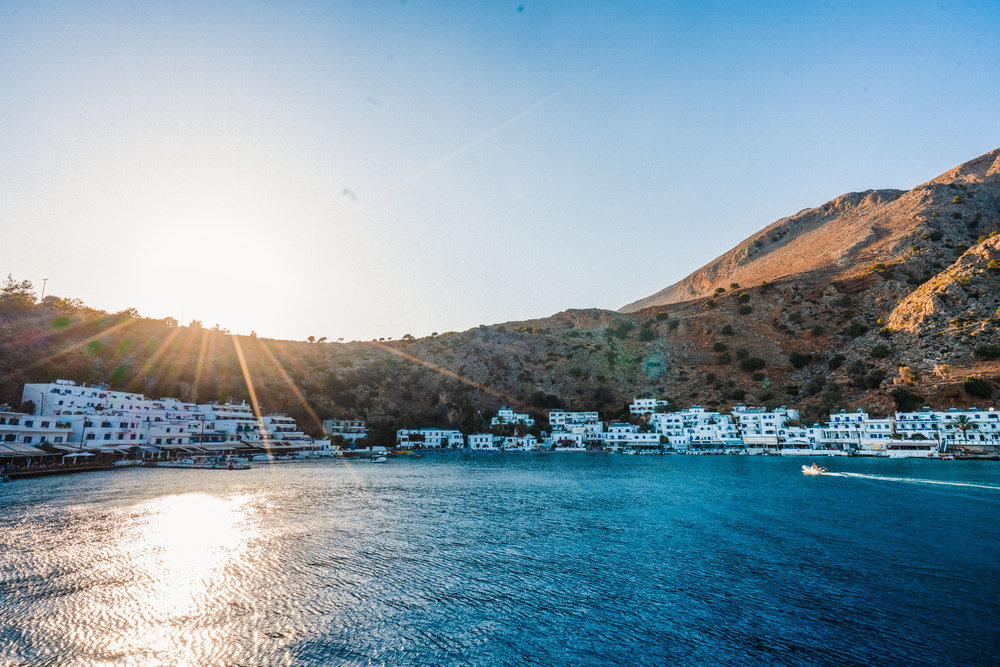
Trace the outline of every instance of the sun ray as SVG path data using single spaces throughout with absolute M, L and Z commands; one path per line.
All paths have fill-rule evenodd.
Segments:
M 174 327 L 167 336 L 156 348 L 146 361 L 142 362 L 141 371 L 135 375 L 129 384 L 130 389 L 137 392 L 145 379 L 156 371 L 159 360 L 173 344 L 182 329 Z M 154 378 L 154 387 L 155 385 L 159 378 Z
M 203 328 L 201 331 L 201 338 L 198 356 L 196 364 L 192 390 L 192 396 L 191 400 L 196 403 L 200 397 L 199 386 L 208 344 L 208 334 Z
M 512 396 L 489 387 L 479 382 L 463 376 L 455 372 L 427 361 L 386 344 L 376 341 L 371 341 L 370 344 L 385 351 L 427 368 L 435 372 L 456 380 L 499 398 L 506 404 L 518 408 L 527 408 L 527 404 Z
M 276 355 L 280 356 L 280 362 L 289 365 L 304 375 L 306 372 L 306 368 L 293 356 L 287 354 L 280 349 L 274 351 Z
M 97 333 L 42 358 L 27 366 L 24 370 L 27 371 L 35 368 L 40 365 L 54 360 L 66 354 L 81 348 L 96 340 L 127 327 L 139 321 L 135 319 L 127 319 Z
M 257 343 L 259 347 L 264 353 L 266 357 L 270 360 L 289 388 L 315 423 L 316 427 L 321 434 L 324 431 L 322 422 L 316 413 L 307 401 L 304 395 L 294 382 L 285 369 L 266 344 L 258 339 Z
M 251 401 L 251 407 L 258 425 L 259 430 L 265 451 L 269 456 L 271 449 L 268 436 L 263 421 L 259 403 L 255 389 L 243 351 L 237 335 L 229 335 L 236 353 L 237 357 Z

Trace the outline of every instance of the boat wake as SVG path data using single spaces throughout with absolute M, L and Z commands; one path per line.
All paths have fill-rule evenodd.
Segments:
M 857 473 L 841 472 L 822 472 L 822 476 L 835 476 L 857 478 L 870 479 L 880 481 L 898 482 L 958 487 L 987 489 L 1000 491 L 1000 485 L 996 485 L 946 481 L 905 477 L 895 477 Z

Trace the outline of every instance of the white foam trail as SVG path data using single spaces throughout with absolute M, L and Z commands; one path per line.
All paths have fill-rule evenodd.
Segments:
M 904 477 L 892 477 L 857 473 L 839 472 L 826 472 L 821 474 L 825 476 L 835 476 L 861 478 L 882 481 L 900 482 L 971 488 L 977 488 L 995 490 L 1000 491 L 1000 486 L 994 485 L 969 483 L 963 482 L 956 482 Z

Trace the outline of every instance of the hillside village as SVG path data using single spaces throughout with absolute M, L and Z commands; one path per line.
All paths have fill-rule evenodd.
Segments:
M 729 415 L 696 406 L 676 411 L 665 399 L 637 398 L 629 405 L 629 421 L 603 422 L 596 411 L 549 411 L 546 430 L 539 430 L 534 417 L 503 407 L 492 417 L 488 431 L 467 434 L 455 429 L 428 428 L 398 429 L 395 450 L 552 451 L 707 454 L 712 453 L 797 456 L 836 455 L 877 456 L 894 458 L 995 457 L 1000 453 L 1000 412 L 990 409 L 896 412 L 892 417 L 874 418 L 864 411 L 834 413 L 824 425 L 801 426 L 798 409 L 736 406 Z M 80 458 L 101 455 L 107 458 L 152 460 L 191 455 L 207 455 L 251 458 L 342 456 L 361 447 L 366 452 L 385 451 L 387 443 L 368 442 L 366 424 L 361 420 L 326 420 L 324 438 L 317 441 L 305 434 L 290 416 L 262 413 L 253 404 L 190 404 L 174 398 L 149 399 L 140 394 L 110 390 L 106 385 L 86 386 L 65 379 L 24 385 L 22 405 L 29 413 L 0 408 L 0 461 L 16 464 L 54 462 L 58 457 L 78 464 Z
M 190 404 L 251 402 L 252 393 L 262 411 L 290 416 L 313 438 L 324 437 L 323 421 L 361 419 L 377 442 L 392 442 L 400 429 L 429 428 L 475 433 L 484 431 L 481 415 L 508 406 L 540 422 L 553 410 L 596 412 L 605 423 L 620 419 L 634 396 L 660 396 L 673 406 L 700 405 L 707 411 L 730 415 L 742 404 L 773 410 L 794 403 L 802 424 L 823 423 L 842 409 L 876 414 L 909 413 L 928 405 L 944 410 L 985 403 L 995 396 L 1000 377 L 1000 152 L 996 149 L 908 191 L 884 190 L 851 193 L 776 222 L 674 286 L 615 312 L 598 309 L 568 310 L 545 318 L 487 325 L 428 337 L 334 343 L 310 336 L 311 342 L 270 340 L 173 320 L 144 318 L 134 309 L 106 314 L 77 300 L 49 295 L 39 302 L 31 282 L 9 277 L 0 290 L 0 401 L 17 406 L 23 384 L 66 379 L 149 396 L 171 396 Z

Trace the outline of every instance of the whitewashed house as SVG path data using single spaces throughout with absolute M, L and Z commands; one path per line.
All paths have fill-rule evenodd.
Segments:
M 993 408 L 982 410 L 973 407 L 964 410 L 955 408 L 944 411 L 933 411 L 926 407 L 916 412 L 895 412 L 894 424 L 896 433 L 912 441 L 924 439 L 940 443 L 942 452 L 958 448 L 973 453 L 993 453 L 1000 445 L 1000 413 Z M 964 422 L 970 427 L 963 430 L 959 425 Z
M 397 431 L 396 445 L 403 448 L 410 447 L 441 448 L 462 449 L 465 445 L 464 435 L 459 430 L 424 428 L 422 429 L 401 429 Z
M 194 404 L 175 398 L 148 399 L 141 394 L 109 390 L 105 385 L 89 386 L 66 380 L 50 383 L 29 383 L 23 388 L 23 400 L 34 402 L 39 415 L 57 417 L 68 425 L 70 432 L 67 442 L 72 448 L 124 452 L 137 446 L 150 453 L 235 453 L 240 450 L 265 449 L 306 450 L 316 447 L 312 439 L 299 429 L 294 419 L 283 415 L 267 415 L 258 419 L 249 405 Z
M 775 410 L 768 410 L 764 408 L 747 407 L 739 405 L 732 410 L 732 417 L 738 426 L 743 443 L 747 446 L 770 447 L 777 447 L 779 434 L 779 430 L 792 420 L 798 420 L 799 415 L 798 411 L 783 406 Z
M 656 432 L 640 432 L 636 425 L 625 423 L 615 423 L 610 425 L 603 435 L 605 446 L 614 451 L 626 449 L 660 449 L 660 434 Z
M 502 438 L 501 448 L 506 451 L 536 451 L 539 447 L 538 439 L 532 435 L 528 434 L 521 436 L 507 436 Z
M 473 450 L 488 451 L 496 451 L 498 448 L 497 443 L 499 438 L 490 433 L 469 434 L 466 439 L 468 448 Z
M 892 433 L 892 420 L 888 418 L 876 418 L 868 417 L 862 422 L 860 433 L 860 441 L 856 453 L 862 455 L 874 455 L 887 456 L 889 445 L 893 442 Z
M 635 398 L 630 405 L 629 409 L 631 416 L 641 416 L 647 414 L 655 414 L 658 408 L 663 408 L 668 405 L 668 401 L 654 398 Z
M 552 430 L 564 430 L 569 426 L 579 426 L 600 425 L 601 421 L 598 412 L 594 411 L 568 412 L 560 409 L 549 411 L 548 420 L 549 425 Z
M 699 449 L 740 446 L 741 442 L 738 429 L 729 416 L 706 410 L 700 406 L 693 406 L 687 409 L 675 412 L 653 414 L 650 419 L 650 424 L 661 434 L 668 438 L 668 447 L 681 451 L 694 447 Z
M 0 406 L 0 465 L 13 458 L 50 456 L 50 454 L 37 447 L 48 443 L 57 449 L 68 442 L 71 432 L 69 425 L 52 416 L 45 417 L 12 411 L 4 406 Z
M 816 455 L 847 454 L 841 450 L 828 448 L 823 444 L 824 428 L 817 424 L 810 427 L 794 426 L 781 426 L 778 431 L 778 451 L 780 455 L 787 456 L 807 455 L 812 456 Z
M 831 413 L 827 422 L 823 428 L 822 444 L 827 447 L 847 451 L 857 449 L 860 445 L 864 425 L 869 418 L 869 414 L 861 410 L 849 413 L 843 409 L 836 413 Z
M 325 433 L 331 437 L 339 437 L 348 443 L 354 443 L 367 437 L 367 428 L 365 420 L 347 419 L 343 420 L 339 419 L 327 419 L 322 422 Z
M 553 431 L 549 437 L 549 441 L 553 449 L 581 449 L 585 448 L 587 441 L 586 434 L 582 432 L 576 432 L 560 430 L 558 431 Z
M 491 421 L 491 426 L 495 427 L 507 424 L 521 424 L 529 427 L 535 425 L 535 420 L 526 413 L 515 413 L 511 408 L 502 407 Z
M 35 405 L 35 413 L 41 415 L 59 415 L 82 414 L 94 411 L 113 410 L 130 411 L 138 409 L 146 399 L 142 394 L 109 390 L 106 385 L 87 386 L 86 384 L 78 385 L 73 381 L 61 379 L 51 383 L 26 383 L 22 391 L 22 402 L 32 401 Z

